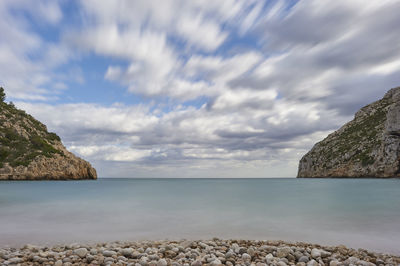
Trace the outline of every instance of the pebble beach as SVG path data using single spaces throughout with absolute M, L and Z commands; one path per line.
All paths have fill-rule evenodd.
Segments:
M 322 266 L 326 265 L 333 266 L 348 266 L 357 265 L 368 266 L 379 265 L 396 266 L 400 265 L 400 257 L 361 249 L 353 249 L 342 246 L 323 246 L 300 242 L 241 240 L 223 240 L 215 238 L 207 241 L 191 241 L 187 240 L 177 241 L 153 241 L 98 243 L 89 245 L 81 244 L 46 246 L 25 245 L 21 248 L 0 248 L 0 265 L 53 265 L 60 266 L 83 265 L 119 265 L 142 266 L 159 266 L 176 265 L 189 266 L 212 265 L 249 265 L 260 266 L 269 265 L 284 266 L 288 265 L 305 266 Z

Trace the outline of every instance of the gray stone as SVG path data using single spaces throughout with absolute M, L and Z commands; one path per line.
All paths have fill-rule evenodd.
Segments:
M 116 256 L 118 254 L 114 251 L 108 250 L 104 250 L 103 252 L 103 256 L 108 257 Z
M 157 266 L 167 266 L 168 264 L 166 260 L 165 259 L 161 259 L 157 262 Z
M 358 264 L 359 260 L 357 257 L 352 257 L 354 256 L 350 257 L 346 260 L 345 261 L 344 263 L 347 265 L 351 264 L 356 265 Z
M 319 266 L 319 263 L 313 259 L 307 263 L 307 266 Z
M 270 253 L 266 255 L 265 259 L 268 264 L 269 264 L 273 261 L 274 257 L 271 253 Z
M 242 259 L 245 261 L 251 261 L 251 256 L 249 254 L 245 253 L 242 254 Z
M 303 256 L 299 258 L 298 261 L 298 262 L 302 262 L 306 263 L 309 262 L 309 258 L 307 256 Z
M 21 258 L 16 257 L 8 259 L 8 264 L 15 264 L 22 263 L 24 260 Z
M 89 263 L 95 260 L 95 257 L 92 255 L 88 254 L 86 257 L 86 259 Z
M 295 251 L 294 255 L 296 259 L 297 260 L 298 260 L 303 256 L 304 256 L 302 252 L 299 251 Z
M 217 266 L 222 265 L 222 262 L 218 259 L 213 260 L 210 264 L 210 266 Z
M 321 256 L 321 251 L 319 249 L 313 248 L 311 251 L 311 257 L 315 259 L 320 258 Z
M 202 264 L 201 260 L 196 260 L 192 262 L 191 265 L 192 266 L 202 266 Z
M 286 264 L 290 263 L 288 262 L 290 261 L 286 258 L 280 258 L 279 261 L 281 261 L 285 263 Z
M 96 249 L 92 248 L 91 250 L 90 248 L 90 254 L 93 255 L 97 255 L 98 251 Z
M 329 264 L 329 266 L 337 266 L 341 263 L 337 260 L 331 260 Z
M 287 264 L 285 262 L 281 261 L 280 260 L 277 264 L 277 266 L 287 266 Z
M 134 251 L 134 249 L 132 248 L 125 248 L 121 250 L 121 254 L 126 257 L 131 257 Z
M 81 258 L 83 258 L 87 255 L 88 251 L 86 248 L 79 248 L 74 250 L 74 254 L 75 254 Z
M 63 266 L 63 264 L 62 260 L 57 260 L 54 264 L 54 266 Z
M 251 247 L 247 249 L 247 253 L 252 257 L 255 255 L 255 251 L 254 248 Z
M 236 253 L 242 254 L 246 253 L 247 249 L 244 247 L 239 247 L 238 251 Z
M 288 256 L 292 251 L 293 250 L 289 247 L 281 247 L 283 248 L 278 248 L 276 252 L 276 256 L 280 258 L 283 258 Z
M 231 251 L 229 251 L 225 254 L 225 258 L 228 259 L 234 256 L 234 253 Z
M 104 263 L 114 263 L 115 262 L 114 258 L 110 257 L 108 257 L 104 259 Z
M 137 259 L 135 258 L 140 258 L 141 257 L 141 253 L 137 251 L 134 251 L 131 255 L 132 258 Z

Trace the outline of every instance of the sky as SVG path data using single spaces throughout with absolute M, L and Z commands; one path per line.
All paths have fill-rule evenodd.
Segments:
M 5 88 L 7 99 L 47 125 L 49 130 L 57 133 L 70 151 L 91 162 L 101 177 L 296 177 L 299 159 L 316 143 L 351 119 L 359 108 L 382 97 L 387 90 L 400 85 L 400 1 L 382 0 L 340 0 L 332 1 L 310 0 L 259 0 L 113 0 L 0 0 L 0 86 Z

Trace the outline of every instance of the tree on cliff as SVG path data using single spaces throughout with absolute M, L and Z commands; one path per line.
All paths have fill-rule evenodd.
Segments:
M 0 102 L 4 102 L 5 100 L 6 95 L 5 94 L 3 87 L 0 87 Z

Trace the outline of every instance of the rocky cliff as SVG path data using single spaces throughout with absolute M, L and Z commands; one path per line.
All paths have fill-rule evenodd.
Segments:
M 364 107 L 357 112 L 353 120 L 349 122 L 317 144 L 300 160 L 298 172 L 298 177 L 400 177 L 400 87 L 388 91 L 382 99 Z
M 65 179 L 97 179 L 96 170 L 87 162 L 77 157 L 65 149 L 60 139 L 55 133 L 49 133 L 45 125 L 41 123 L 25 112 L 14 107 L 14 105 L 0 101 L 0 180 L 35 180 L 46 179 L 50 180 Z

